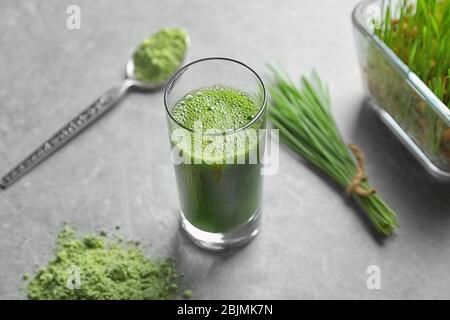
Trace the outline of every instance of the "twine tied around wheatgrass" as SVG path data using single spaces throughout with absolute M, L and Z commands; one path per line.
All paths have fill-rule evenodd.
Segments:
M 365 188 L 362 184 L 368 180 L 365 170 L 365 158 L 363 153 L 361 149 L 356 145 L 351 143 L 347 146 L 352 152 L 355 157 L 356 161 L 356 172 L 351 182 L 347 188 L 347 194 L 350 195 L 354 193 L 364 197 L 368 197 L 376 193 L 375 189 L 371 187 Z

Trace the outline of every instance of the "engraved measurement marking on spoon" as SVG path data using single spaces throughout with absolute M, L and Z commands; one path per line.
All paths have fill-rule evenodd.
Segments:
M 92 121 L 94 117 L 112 101 L 117 93 L 117 88 L 112 88 L 106 92 L 89 107 L 81 113 L 43 144 L 30 155 L 21 163 L 17 166 L 5 176 L 0 181 L 2 185 L 7 186 L 12 181 L 19 177 L 49 154 L 62 145 L 70 138 Z

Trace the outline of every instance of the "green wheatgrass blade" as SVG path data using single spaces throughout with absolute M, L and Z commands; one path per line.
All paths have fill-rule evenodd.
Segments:
M 346 189 L 352 181 L 357 170 L 357 165 L 347 146 L 344 142 L 331 113 L 331 102 L 327 87 L 322 83 L 316 72 L 309 78 L 302 76 L 299 85 L 294 84 L 281 70 L 269 66 L 272 72 L 274 81 L 269 87 L 271 98 L 269 106 L 269 116 L 274 126 L 280 130 L 281 141 L 297 153 L 313 164 Z M 377 193 L 370 196 L 364 196 L 352 192 L 352 197 L 363 209 L 377 231 L 383 235 L 391 235 L 398 226 L 394 212 L 381 198 Z M 361 186 L 368 191 L 369 187 L 367 182 L 363 182 Z
M 385 10 L 383 21 L 376 23 L 376 26 L 382 26 L 375 29 L 375 34 L 391 48 L 421 79 L 436 95 L 446 105 L 450 107 L 450 77 L 448 73 L 450 66 L 450 0 L 419 0 L 415 1 L 403 1 L 397 10 L 389 3 Z M 397 16 L 394 12 L 398 12 Z

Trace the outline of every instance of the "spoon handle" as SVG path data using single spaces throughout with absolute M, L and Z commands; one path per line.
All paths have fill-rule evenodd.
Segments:
M 80 113 L 42 144 L 33 152 L 4 176 L 0 181 L 0 187 L 4 189 L 10 186 L 20 178 L 46 159 L 67 143 L 94 122 L 114 107 L 116 102 L 120 99 L 133 84 L 133 81 L 126 79 L 121 85 L 112 88 L 105 92 L 88 107 Z

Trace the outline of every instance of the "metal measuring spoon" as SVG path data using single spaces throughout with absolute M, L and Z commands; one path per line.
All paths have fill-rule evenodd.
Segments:
M 133 58 L 134 54 L 127 60 L 126 69 L 126 77 L 121 84 L 108 90 L 98 98 L 88 107 L 80 113 L 43 143 L 33 152 L 4 176 L 0 181 L 0 188 L 7 188 L 63 146 L 94 122 L 113 108 L 118 101 L 132 88 L 148 91 L 156 90 L 164 86 L 168 79 L 163 80 L 159 83 L 147 83 L 136 79 L 134 71 L 135 67 Z M 186 49 L 184 56 L 186 55 L 190 40 L 186 32 Z M 178 67 L 180 67 L 185 57 L 182 58 Z

